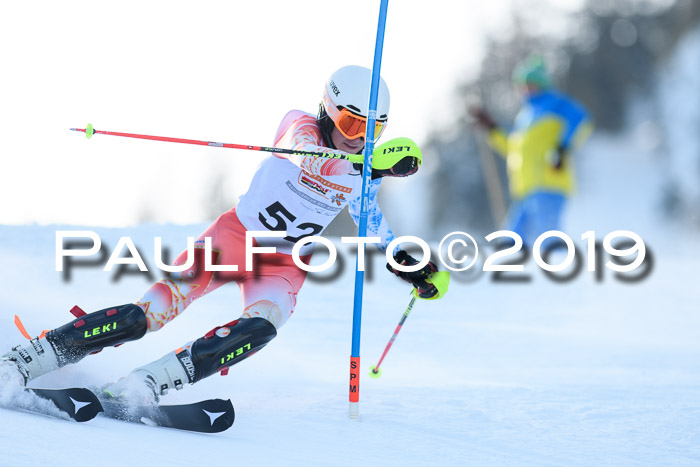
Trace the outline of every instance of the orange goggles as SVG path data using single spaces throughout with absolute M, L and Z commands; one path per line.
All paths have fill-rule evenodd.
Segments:
M 335 126 L 345 138 L 352 140 L 366 136 L 367 118 L 356 114 L 345 108 L 338 108 L 328 99 L 324 99 L 327 114 L 329 115 Z M 375 120 L 375 132 L 374 136 L 375 140 L 379 139 L 385 128 L 387 121 L 381 121 Z

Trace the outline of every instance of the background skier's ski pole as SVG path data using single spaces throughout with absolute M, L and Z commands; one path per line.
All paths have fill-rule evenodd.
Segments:
M 178 138 L 127 133 L 98 130 L 94 129 L 90 123 L 85 129 L 77 128 L 70 128 L 70 131 L 84 132 L 89 140 L 94 134 L 99 134 L 149 140 L 216 147 L 277 153 L 338 159 L 342 159 L 360 163 L 364 160 L 362 154 L 344 154 L 317 152 L 303 151 L 280 148 L 235 144 Z
M 381 371 L 380 366 L 383 360 L 387 354 L 403 325 L 408 316 L 409 315 L 416 300 L 416 296 L 412 296 L 411 300 L 407 308 L 403 314 L 393 334 L 385 348 L 383 353 L 376 366 L 371 366 L 369 375 L 374 378 L 377 378 L 381 376 Z

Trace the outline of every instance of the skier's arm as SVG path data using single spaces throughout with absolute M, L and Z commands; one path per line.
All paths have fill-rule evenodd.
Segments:
M 587 111 L 576 103 L 568 99 L 563 99 L 558 109 L 561 117 L 565 123 L 557 149 L 556 157 L 554 163 L 554 167 L 559 169 L 563 166 L 565 159 L 569 158 L 569 154 L 582 145 L 592 132 L 593 126 Z
M 431 280 L 433 275 L 438 271 L 437 265 L 431 261 L 423 267 L 416 271 L 406 272 L 395 269 L 391 264 L 387 263 L 387 269 L 401 279 L 413 285 L 419 297 L 425 299 L 438 298 L 439 291 L 435 283 Z M 394 260 L 398 264 L 404 266 L 414 266 L 420 262 L 401 249 L 394 254 Z
M 300 118 L 295 118 L 290 112 L 281 125 L 289 124 L 288 129 L 274 142 L 277 148 L 280 141 L 284 141 L 289 149 L 295 150 L 333 154 L 347 154 L 341 151 L 317 145 L 317 141 L 321 140 L 318 128 L 313 117 L 306 115 Z M 353 166 L 350 161 L 339 159 L 331 159 L 320 157 L 282 154 L 274 154 L 278 157 L 286 158 L 307 172 L 317 175 L 324 176 L 340 175 L 354 172 Z
M 587 114 L 584 114 L 565 136 L 560 145 L 572 151 L 580 147 L 591 134 L 593 130 L 593 123 L 590 119 Z
M 380 251 L 386 252 L 388 245 L 395 238 L 377 203 L 377 196 L 381 178 L 370 182 L 367 231 L 367 236 L 377 236 L 381 238 L 380 244 L 375 244 Z M 387 263 L 387 269 L 398 277 L 411 284 L 416 288 L 418 296 L 425 299 L 435 297 L 438 293 L 436 286 L 428 280 L 433 273 L 437 272 L 438 269 L 434 262 L 430 262 L 419 270 L 408 273 L 395 270 Z M 391 253 L 396 262 L 405 266 L 412 266 L 419 262 L 397 246 Z M 348 203 L 350 215 L 359 226 L 361 203 L 362 198 L 358 197 Z
M 487 142 L 493 150 L 503 157 L 506 157 L 508 152 L 507 143 L 507 134 L 500 128 L 492 117 L 484 108 L 479 105 L 473 105 L 468 108 L 469 113 L 477 124 L 488 132 Z
M 380 251 L 385 252 L 390 242 L 395 238 L 378 204 L 377 199 L 378 191 L 382 178 L 370 181 L 367 230 L 367 236 L 375 236 L 381 238 L 380 244 L 375 244 Z M 349 212 L 355 224 L 359 226 L 361 207 L 361 197 L 359 196 L 354 199 L 351 199 L 348 204 Z M 398 245 L 397 247 L 393 253 L 398 252 Z
M 506 157 L 508 152 L 507 134 L 504 131 L 497 127 L 495 127 L 489 132 L 487 141 L 492 149 L 502 157 Z

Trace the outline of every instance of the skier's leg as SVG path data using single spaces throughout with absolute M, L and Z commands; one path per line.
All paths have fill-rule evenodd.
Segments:
M 229 367 L 243 360 L 262 348 L 277 335 L 277 329 L 282 326 L 293 312 L 296 301 L 296 296 L 303 282 L 304 274 L 302 270 L 287 268 L 286 277 L 272 276 L 254 277 L 239 283 L 243 295 L 244 309 L 239 319 L 213 329 L 202 337 L 181 347 L 157 360 L 134 370 L 125 378 L 104 388 L 105 393 L 113 397 L 136 398 L 142 401 L 150 394 L 163 395 L 173 388 L 180 390 L 186 382 L 192 384 L 218 372 L 227 373 Z
M 296 305 L 296 298 L 305 278 L 305 272 L 299 269 L 287 268 L 285 276 L 268 276 L 249 279 L 239 284 L 242 294 L 244 309 L 242 318 L 262 317 L 271 323 L 279 330 L 293 313 Z
M 533 243 L 536 238 L 543 233 L 552 230 L 561 230 L 561 216 L 565 202 L 565 196 L 561 193 L 541 191 L 533 195 L 533 213 L 532 217 L 534 234 Z M 551 249 L 565 247 L 564 242 L 556 238 L 549 238 L 544 241 L 539 250 L 543 252 Z
M 195 261 L 191 268 L 181 273 L 171 273 L 169 278 L 155 283 L 137 303 L 108 308 L 87 314 L 77 307 L 72 310 L 76 319 L 39 337 L 30 340 L 29 344 L 16 346 L 0 357 L 0 363 L 4 360 L 16 365 L 25 383 L 48 372 L 69 364 L 76 363 L 89 354 L 99 352 L 105 347 L 114 346 L 143 337 L 149 331 L 156 331 L 178 315 L 195 300 L 235 277 L 222 277 L 204 269 L 203 237 L 211 237 L 214 245 L 232 245 L 235 252 L 245 234 L 240 232 L 242 228 L 231 229 L 232 210 L 218 218 L 202 235 L 195 248 Z M 228 257 L 219 250 L 214 249 L 213 265 L 223 261 L 240 261 L 239 256 Z M 187 260 L 187 251 L 183 251 L 173 264 L 184 264 Z M 237 264 L 227 262 L 223 264 Z
M 513 201 L 509 209 L 505 223 L 505 229 L 513 232 L 519 235 L 523 239 L 523 243 L 526 243 L 528 223 L 528 217 L 526 209 L 526 199 L 522 199 Z M 496 249 L 500 249 L 512 246 L 514 242 L 512 240 L 502 241 L 502 245 L 496 245 Z
M 104 387 L 103 392 L 108 396 L 121 398 L 129 401 L 136 400 L 140 402 L 156 402 L 160 395 L 165 395 L 171 388 L 182 389 L 185 383 L 192 384 L 219 371 L 225 372 L 228 367 L 248 357 L 266 345 L 276 334 L 276 328 L 264 318 L 242 318 L 213 329 L 204 336 L 169 353 L 157 360 L 134 370 L 126 377 Z
M 29 344 L 15 346 L 0 359 L 14 363 L 26 382 L 55 369 L 80 360 L 90 353 L 96 353 L 108 346 L 114 346 L 141 338 L 146 332 L 146 320 L 143 310 L 134 304 L 126 304 L 86 314 L 76 307 L 71 311 L 80 316 L 71 322 L 48 332 L 46 334 L 30 340 Z
M 89 354 L 101 351 L 104 347 L 115 346 L 141 338 L 149 331 L 157 330 L 180 313 L 197 298 L 221 285 L 212 279 L 212 272 L 203 272 L 199 274 L 184 274 L 192 280 L 177 279 L 167 279 L 159 281 L 150 288 L 141 300 L 134 304 L 128 304 L 108 308 L 87 314 L 77 307 L 72 310 L 76 319 L 41 336 L 30 340 L 29 344 L 16 346 L 0 358 L 16 365 L 26 382 L 53 370 L 79 361 Z M 190 271 L 197 269 L 200 265 L 196 263 Z
M 233 209 L 219 216 L 199 237 L 195 243 L 193 265 L 184 272 L 170 273 L 168 279 L 162 280 L 152 286 L 137 303 L 146 313 L 149 332 L 158 330 L 181 313 L 195 300 L 213 291 L 225 283 L 239 280 L 244 276 L 244 271 L 234 272 L 214 272 L 206 270 L 204 242 L 206 238 L 212 238 L 212 265 L 239 265 L 240 270 L 245 263 L 245 229 L 238 220 Z M 185 264 L 188 258 L 187 251 L 183 251 L 173 265 Z

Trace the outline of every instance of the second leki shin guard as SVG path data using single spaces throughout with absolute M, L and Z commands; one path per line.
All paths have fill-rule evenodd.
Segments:
M 127 396 L 131 393 L 142 392 L 138 387 L 144 384 L 157 396 L 165 395 L 171 388 L 182 389 L 185 383 L 191 384 L 218 372 L 226 374 L 230 366 L 241 361 L 261 349 L 277 335 L 275 326 L 263 318 L 242 318 L 213 329 L 204 336 L 174 351 L 151 363 L 135 369 L 125 378 L 105 388 L 105 392 L 114 397 Z

